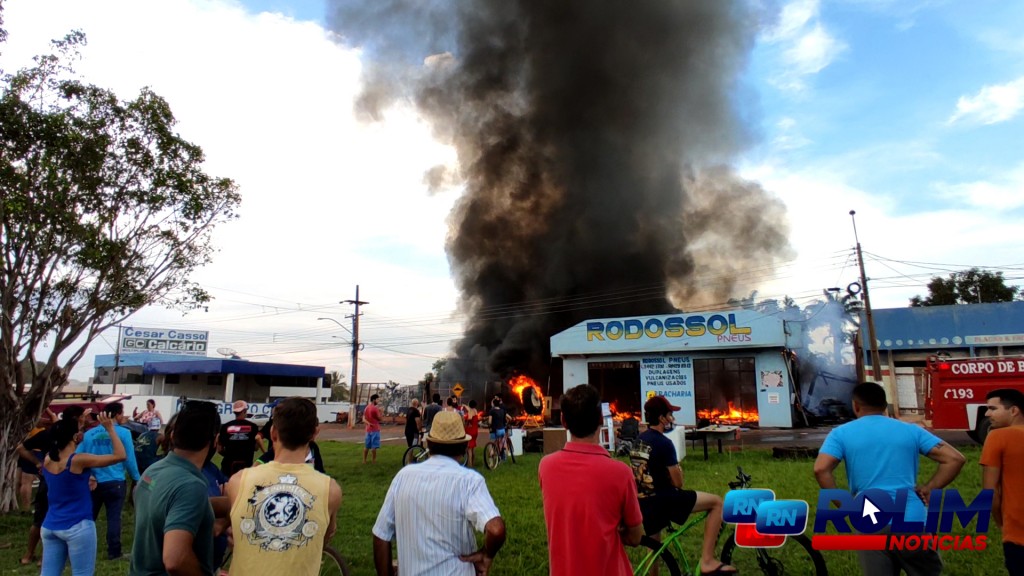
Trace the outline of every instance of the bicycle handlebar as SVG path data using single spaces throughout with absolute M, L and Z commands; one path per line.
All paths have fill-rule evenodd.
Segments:
M 752 479 L 752 477 L 743 471 L 742 467 L 738 466 L 737 469 L 738 473 L 735 482 L 729 482 L 729 488 L 732 490 L 748 488 Z

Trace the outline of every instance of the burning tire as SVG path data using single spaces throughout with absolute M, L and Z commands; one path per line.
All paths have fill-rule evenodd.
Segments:
M 536 387 L 531 386 L 524 389 L 522 393 L 522 402 L 525 412 L 529 415 L 533 416 L 540 415 L 543 411 L 543 397 L 540 392 Z

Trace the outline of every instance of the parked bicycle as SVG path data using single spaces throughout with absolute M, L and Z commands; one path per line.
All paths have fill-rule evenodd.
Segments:
M 484 449 L 484 459 L 485 465 L 489 470 L 493 470 L 502 462 L 509 460 L 515 464 L 515 458 L 514 451 L 511 440 L 511 428 L 506 426 L 504 435 L 499 437 L 495 440 L 488 442 Z
M 824 558 L 819 551 L 813 549 L 810 539 L 804 535 L 788 536 L 784 545 L 778 548 L 747 548 L 736 545 L 734 530 L 725 542 L 721 554 L 721 561 L 736 568 L 740 574 L 763 574 L 769 576 L 789 576 L 800 575 L 827 576 L 828 572 Z M 705 520 L 707 511 L 690 517 L 684 524 L 669 531 L 660 542 L 648 536 L 644 536 L 639 546 L 628 551 L 634 568 L 634 574 L 647 576 L 659 560 L 671 576 L 700 573 L 699 558 L 692 560 L 687 556 L 683 548 L 682 537 L 694 526 Z M 736 481 L 728 483 L 731 490 L 750 488 L 752 478 L 739 467 Z M 726 524 L 718 534 L 720 540 Z
M 419 441 L 405 451 L 402 458 L 402 466 L 421 463 L 427 460 L 430 456 L 429 450 L 423 440 L 423 432 L 419 433 Z M 468 448 L 467 454 L 463 459 L 461 465 L 468 468 Z

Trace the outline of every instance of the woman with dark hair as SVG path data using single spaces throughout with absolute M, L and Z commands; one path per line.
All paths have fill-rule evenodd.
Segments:
M 468 444 L 467 451 L 467 457 L 468 459 L 467 466 L 471 468 L 475 466 L 475 449 L 477 445 L 477 437 L 479 433 L 479 425 L 482 415 L 477 409 L 477 405 L 476 400 L 470 400 L 468 410 L 464 417 L 464 423 L 466 432 L 471 438 Z
M 60 576 L 70 558 L 72 576 L 85 576 L 95 574 L 97 540 L 89 485 L 90 469 L 123 462 L 127 456 L 125 447 L 113 429 L 115 423 L 106 413 L 100 413 L 97 418 L 111 438 L 113 454 L 101 455 L 85 453 L 75 454 L 81 426 L 76 419 L 62 419 L 55 424 L 50 433 L 51 445 L 41 470 L 48 487 L 49 508 L 42 525 L 43 554 L 41 576 Z
M 156 408 L 156 403 L 154 399 L 149 399 L 146 403 L 146 410 L 140 413 L 138 412 L 137 408 L 133 410 L 133 420 L 146 425 L 150 429 L 154 429 L 159 430 L 162 424 L 163 420 L 161 413 Z M 155 419 L 155 427 L 152 425 Z

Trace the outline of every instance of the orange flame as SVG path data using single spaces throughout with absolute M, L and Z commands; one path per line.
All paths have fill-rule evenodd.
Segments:
M 525 405 L 524 393 L 529 388 L 533 388 L 535 393 L 535 397 L 543 401 L 544 396 L 541 390 L 534 380 L 525 375 L 519 375 L 509 379 L 509 384 L 512 388 L 513 394 L 519 399 L 521 403 Z
M 525 392 L 528 388 L 534 388 L 534 397 L 542 403 L 541 409 L 543 409 L 544 396 L 540 388 L 533 379 L 525 375 L 518 375 L 511 378 L 508 383 L 511 388 L 513 393 L 525 407 L 527 400 L 524 398 Z M 520 416 L 511 419 L 525 427 L 544 426 L 544 418 L 543 414 L 535 415 L 523 414 Z
M 620 410 L 615 402 L 611 402 L 609 406 L 612 416 L 615 421 L 620 422 L 630 418 L 634 418 L 641 421 L 641 414 L 638 412 L 628 412 Z
M 727 402 L 728 407 L 726 410 L 712 409 L 706 409 L 697 411 L 697 418 L 710 420 L 719 423 L 753 423 L 759 421 L 759 416 L 757 410 L 741 410 L 736 408 L 732 402 Z

